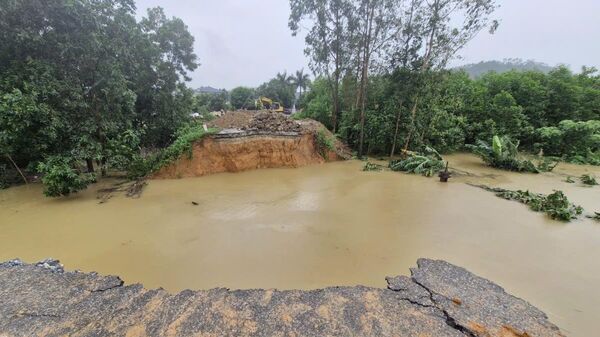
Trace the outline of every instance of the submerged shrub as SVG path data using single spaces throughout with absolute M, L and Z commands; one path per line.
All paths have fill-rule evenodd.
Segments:
M 407 158 L 398 160 L 391 161 L 389 165 L 390 169 L 394 171 L 400 171 L 417 174 L 420 174 L 424 176 L 430 177 L 444 168 L 444 163 L 440 154 L 434 149 L 430 147 L 426 147 L 424 153 L 416 153 L 410 154 Z
M 381 171 L 385 168 L 381 165 L 377 164 L 367 161 L 363 167 L 363 171 Z
M 96 176 L 92 173 L 82 173 L 79 169 L 75 168 L 75 163 L 72 157 L 58 156 L 53 156 L 38 165 L 38 171 L 43 174 L 42 181 L 44 185 L 44 195 L 52 197 L 66 196 L 84 189 L 90 184 L 96 181 Z
M 591 186 L 598 185 L 598 183 L 595 178 L 595 177 L 588 174 L 585 174 L 580 177 L 580 180 L 583 184 Z

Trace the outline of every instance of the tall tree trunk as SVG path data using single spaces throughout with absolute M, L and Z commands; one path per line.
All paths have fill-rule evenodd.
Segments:
M 372 35 L 372 25 L 374 13 L 375 5 L 373 4 L 368 15 L 367 20 L 367 24 L 365 38 L 363 47 L 364 49 L 364 58 L 362 64 L 361 89 L 361 93 L 360 98 L 361 102 L 360 113 L 360 131 L 359 150 L 358 155 L 361 159 L 363 155 L 364 135 L 365 114 L 366 102 L 368 77 L 368 73 L 370 60 L 370 47 Z
M 361 159 L 363 155 L 364 131 L 365 119 L 366 97 L 366 83 L 368 79 L 368 71 L 366 66 L 363 67 L 363 72 L 361 84 L 361 96 L 360 119 L 360 129 L 359 146 L 359 150 L 358 155 Z
M 402 101 L 401 103 L 397 113 L 396 118 L 395 131 L 394 133 L 392 146 L 390 154 L 390 158 L 394 157 L 396 145 L 397 141 L 398 131 L 399 133 L 399 128 L 402 112 Z
M 411 110 L 411 126 L 409 130 L 403 150 L 407 152 L 408 149 L 414 128 L 416 114 L 418 105 L 419 97 L 420 96 L 416 96 L 414 103 Z
M 93 173 L 94 172 L 94 168 L 93 161 L 92 159 L 86 159 L 87 168 L 87 172 L 89 173 Z

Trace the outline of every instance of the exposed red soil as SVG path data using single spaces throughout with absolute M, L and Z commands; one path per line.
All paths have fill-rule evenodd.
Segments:
M 210 136 L 194 143 L 191 157 L 185 155 L 173 163 L 164 167 L 154 174 L 153 179 L 194 177 L 223 172 L 238 172 L 247 170 L 263 168 L 298 167 L 332 161 L 347 159 L 351 156 L 348 148 L 332 134 L 319 122 L 312 120 L 305 120 L 297 121 L 282 114 L 263 111 L 237 111 L 226 113 L 222 116 L 210 122 L 209 126 L 224 129 L 238 129 L 239 133 L 234 132 L 235 136 L 229 137 Z M 335 150 L 325 150 L 324 158 L 320 153 L 315 140 L 316 132 L 323 132 L 333 140 Z

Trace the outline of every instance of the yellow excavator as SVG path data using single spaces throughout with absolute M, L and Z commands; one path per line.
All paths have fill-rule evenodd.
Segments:
M 278 112 L 283 113 L 284 111 L 284 107 L 278 102 L 274 102 L 272 99 L 262 96 L 256 100 L 256 105 L 257 109 L 265 109 L 269 110 L 273 112 Z

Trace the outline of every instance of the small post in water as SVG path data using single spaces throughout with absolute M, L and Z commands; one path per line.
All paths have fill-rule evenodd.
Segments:
M 447 160 L 446 164 L 445 169 L 444 171 L 440 171 L 438 175 L 440 179 L 440 182 L 447 182 L 449 178 L 451 175 L 448 169 L 449 162 Z

